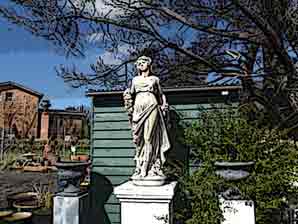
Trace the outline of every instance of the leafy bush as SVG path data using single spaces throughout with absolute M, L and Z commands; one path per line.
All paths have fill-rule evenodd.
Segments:
M 3 170 L 9 169 L 15 162 L 16 160 L 16 155 L 14 153 L 10 152 L 8 152 L 5 156 L 5 158 L 1 161 L 0 162 L 0 171 Z
M 240 117 L 237 111 L 231 109 L 225 110 L 214 109 L 213 111 L 208 111 L 200 113 L 199 119 L 191 124 L 185 131 L 185 140 L 187 144 L 192 146 L 190 158 L 195 163 L 200 162 L 201 167 L 197 170 L 188 178 L 184 182 L 184 186 L 190 200 L 191 217 L 186 220 L 186 224 L 196 224 L 200 223 L 211 224 L 219 223 L 223 219 L 220 209 L 220 205 L 217 194 L 230 186 L 238 187 L 246 199 L 251 199 L 255 202 L 256 208 L 256 218 L 258 224 L 273 223 L 270 212 L 276 210 L 282 210 L 287 207 L 287 203 L 291 194 L 298 191 L 293 185 L 297 163 L 297 154 L 296 145 L 279 131 L 275 129 L 270 130 L 265 128 L 259 128 L 252 125 Z M 238 182 L 228 182 L 215 175 L 214 167 L 213 165 L 215 161 L 251 161 L 255 161 L 255 165 L 250 177 Z

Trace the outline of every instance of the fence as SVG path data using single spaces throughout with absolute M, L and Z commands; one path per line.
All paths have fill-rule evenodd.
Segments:
M 12 129 L 10 129 L 0 128 L 0 161 L 4 159 L 5 159 L 5 155 L 6 153 L 9 149 L 12 144 L 15 143 L 15 136 L 12 131 Z

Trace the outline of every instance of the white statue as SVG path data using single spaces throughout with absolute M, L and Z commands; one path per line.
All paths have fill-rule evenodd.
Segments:
M 159 78 L 151 74 L 151 58 L 144 56 L 142 56 L 137 60 L 136 65 L 139 75 L 133 78 L 131 87 L 124 92 L 124 96 L 125 106 L 128 112 L 132 128 L 133 140 L 136 146 L 136 156 L 135 154 L 136 168 L 134 173 L 131 178 L 137 184 L 144 185 L 148 184 L 149 185 L 163 184 L 165 177 L 162 170 L 163 165 L 166 160 L 165 154 L 170 148 L 170 143 L 165 122 L 165 117 L 168 110 L 168 106 L 165 95 L 163 93 L 159 82 Z

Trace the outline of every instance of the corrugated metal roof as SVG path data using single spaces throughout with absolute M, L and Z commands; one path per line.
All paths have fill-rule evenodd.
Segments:
M 185 87 L 163 87 L 163 91 L 166 93 L 181 92 L 202 91 L 217 91 L 240 90 L 242 89 L 241 85 L 237 84 L 224 84 L 226 85 L 219 84 L 215 84 L 213 85 L 208 85 Z M 105 95 L 113 95 L 122 94 L 123 92 L 126 88 L 120 88 L 122 89 L 108 90 L 90 90 L 86 92 L 86 96 L 90 96 Z

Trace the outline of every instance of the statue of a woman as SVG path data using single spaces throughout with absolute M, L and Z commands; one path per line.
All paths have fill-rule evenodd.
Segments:
M 151 74 L 151 64 L 152 62 L 150 58 L 145 56 L 141 56 L 136 63 L 138 74 L 139 75 L 133 78 L 131 87 L 124 92 L 124 96 L 125 106 L 129 114 L 133 133 L 133 140 L 136 146 L 136 156 L 135 154 L 136 167 L 135 172 L 131 178 L 134 180 L 164 180 L 165 178 L 162 169 L 162 167 L 166 159 L 164 154 L 170 149 L 170 144 L 165 122 L 165 115 L 168 109 L 168 106 L 165 95 L 163 93 L 159 82 L 159 78 Z

